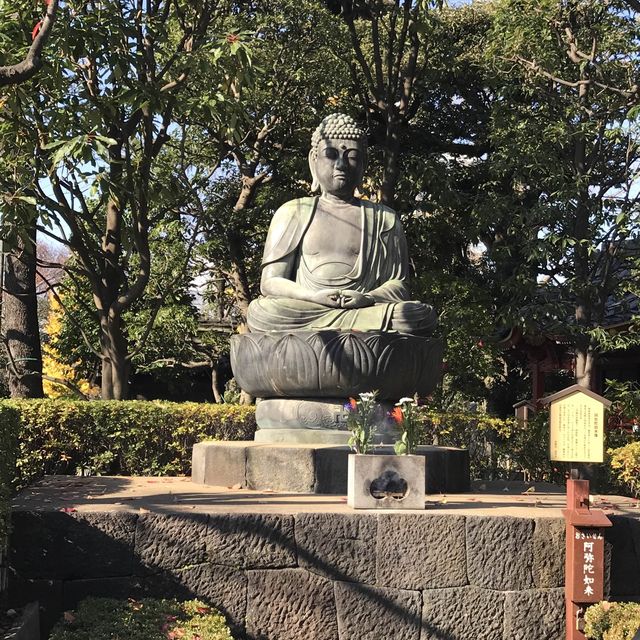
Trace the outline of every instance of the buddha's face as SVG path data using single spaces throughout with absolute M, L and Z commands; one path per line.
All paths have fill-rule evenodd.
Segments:
M 355 189 L 361 182 L 363 175 L 365 163 L 365 151 L 363 147 L 358 141 L 337 139 L 324 139 L 319 142 L 315 162 L 311 157 L 310 161 L 312 173 L 319 184 L 323 194 L 330 194 L 343 199 L 350 199 L 353 195 Z

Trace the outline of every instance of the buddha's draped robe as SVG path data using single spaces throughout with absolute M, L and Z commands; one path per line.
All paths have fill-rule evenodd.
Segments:
M 314 215 L 319 198 L 304 198 L 288 202 L 277 210 L 271 223 L 266 241 L 262 263 L 263 267 L 295 252 L 294 271 L 289 277 L 308 290 L 334 289 L 353 290 L 363 293 L 375 292 L 376 304 L 369 307 L 350 309 L 331 308 L 317 303 L 284 297 L 260 296 L 249 305 L 248 324 L 251 331 L 283 331 L 309 329 L 334 329 L 364 331 L 386 331 L 395 330 L 405 333 L 429 334 L 436 324 L 435 312 L 428 305 L 408 300 L 409 295 L 405 282 L 407 275 L 407 244 L 402 228 L 393 210 L 381 204 L 360 200 L 360 209 L 362 234 L 359 254 L 351 272 L 336 278 L 318 278 L 308 269 L 301 248 L 303 239 Z

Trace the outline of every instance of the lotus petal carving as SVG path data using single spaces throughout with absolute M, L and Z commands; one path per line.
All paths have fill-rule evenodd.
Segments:
M 375 381 L 376 362 L 377 358 L 368 345 L 355 334 L 350 332 L 338 334 L 326 344 L 320 355 L 319 370 L 323 373 L 320 377 L 320 390 L 334 390 L 336 396 L 356 394 L 363 385 L 370 389 L 369 384 Z
M 233 336 L 231 342 L 231 362 L 235 377 L 241 388 L 257 397 L 337 398 L 377 389 L 381 399 L 394 399 L 417 392 L 424 396 L 431 392 L 439 380 L 443 349 L 441 340 L 396 333 L 368 332 L 314 331 L 253 333 Z
M 314 349 L 305 341 L 294 334 L 287 334 L 274 344 L 273 351 L 270 361 L 276 362 L 276 366 L 272 368 L 271 373 L 273 388 L 278 391 L 280 395 L 287 395 L 287 390 L 299 386 L 307 388 L 318 388 L 318 360 Z

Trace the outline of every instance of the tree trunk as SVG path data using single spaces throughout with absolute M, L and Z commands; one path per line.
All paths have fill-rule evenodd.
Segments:
M 400 124 L 395 115 L 389 113 L 385 139 L 384 162 L 382 182 L 380 192 L 380 199 L 382 203 L 389 206 L 393 206 L 399 174 L 400 132 Z
M 9 389 L 11 398 L 40 398 L 44 396 L 42 382 L 42 356 L 38 321 L 36 287 L 36 252 L 35 248 L 36 230 L 35 223 L 29 231 L 29 236 L 26 242 L 21 238 L 18 239 L 17 247 L 6 256 L 2 312 L 3 318 L 3 332 L 6 337 L 5 346 L 9 355 Z
M 246 323 L 248 308 L 251 301 L 251 294 L 248 279 L 246 272 L 242 247 L 241 238 L 233 232 L 229 232 L 227 235 L 229 246 L 232 268 L 229 275 L 235 293 L 236 303 L 241 313 L 242 321 L 237 328 L 238 333 L 248 333 L 248 327 Z M 240 398 L 240 404 L 249 405 L 253 404 L 254 398 L 248 393 L 241 389 Z M 246 206 L 246 202 L 242 207 Z
M 251 301 L 251 294 L 245 266 L 244 256 L 242 248 L 241 239 L 236 233 L 230 231 L 227 234 L 231 263 L 232 267 L 229 273 L 229 278 L 233 287 L 237 306 L 241 314 L 242 321 L 242 325 L 246 325 L 246 321 L 249 304 Z M 239 327 L 239 333 L 244 332 L 243 328 Z
M 248 306 L 252 299 L 246 269 L 241 234 L 230 228 L 227 232 L 227 237 L 232 267 L 229 275 L 234 291 L 237 305 L 242 317 L 242 323 L 246 325 Z M 253 201 L 260 182 L 254 177 L 255 169 L 241 169 L 242 175 L 242 184 L 239 196 L 234 206 L 234 212 L 238 213 L 250 207 Z M 240 333 L 244 332 L 242 327 L 238 329 Z
M 217 363 L 212 363 L 211 380 L 211 386 L 215 402 L 219 404 L 223 403 L 223 399 L 222 395 L 220 391 L 219 384 L 218 367 Z
M 576 354 L 575 371 L 576 383 L 581 386 L 588 389 L 593 390 L 596 382 L 594 374 L 595 372 L 595 354 L 588 345 L 583 347 L 576 345 Z
M 130 368 L 127 358 L 127 344 L 119 318 L 103 320 L 101 324 L 102 377 L 101 384 L 101 396 L 103 400 L 122 400 L 127 399 Z

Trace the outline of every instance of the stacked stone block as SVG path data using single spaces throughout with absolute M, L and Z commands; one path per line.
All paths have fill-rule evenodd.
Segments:
M 502 640 L 561 640 L 564 636 L 563 572 L 564 558 L 564 524 L 562 520 L 420 514 L 274 514 L 76 513 L 15 511 L 13 517 L 11 594 L 15 605 L 38 598 L 45 610 L 45 631 L 61 613 L 88 595 L 127 597 L 199 597 L 219 608 L 228 618 L 236 638 L 251 640 Z M 608 532 L 611 596 L 621 598 L 640 597 L 640 521 L 614 516 L 614 527 Z

